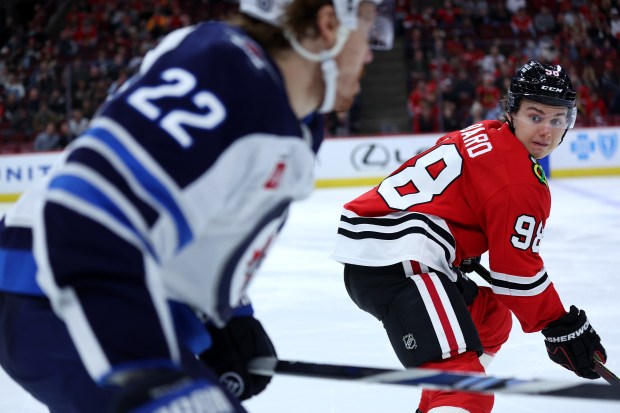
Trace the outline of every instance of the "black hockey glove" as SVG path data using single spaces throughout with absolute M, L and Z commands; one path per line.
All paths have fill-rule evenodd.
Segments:
M 593 370 L 594 364 L 593 358 L 596 353 L 602 361 L 606 362 L 606 353 L 599 336 L 591 326 L 583 310 L 578 310 L 575 306 L 571 306 L 569 313 L 548 325 L 542 332 L 545 337 L 545 343 L 550 360 L 572 371 L 578 376 L 590 379 L 595 379 L 601 377 Z
M 462 272 L 465 273 L 470 273 L 474 271 L 475 271 L 475 266 L 479 264 L 480 264 L 481 258 L 480 256 L 476 256 L 478 257 L 474 257 L 468 258 L 462 261 L 457 268 Z
M 146 370 L 138 372 L 138 376 L 130 379 L 128 383 L 123 385 L 111 405 L 110 413 L 131 413 L 183 412 L 219 411 L 224 406 L 228 407 L 227 411 L 233 411 L 232 404 L 222 389 L 218 387 L 216 383 L 210 383 L 205 380 L 197 380 L 192 378 L 180 371 L 163 369 L 156 370 Z
M 269 337 L 259 321 L 251 316 L 233 317 L 223 329 L 219 329 L 210 324 L 206 326 L 213 340 L 211 348 L 201 354 L 199 358 L 220 377 L 220 382 L 234 395 L 241 400 L 245 400 L 263 391 L 271 380 L 270 376 L 253 375 L 248 372 L 246 366 L 251 359 L 261 356 L 270 357 L 276 357 L 275 349 Z

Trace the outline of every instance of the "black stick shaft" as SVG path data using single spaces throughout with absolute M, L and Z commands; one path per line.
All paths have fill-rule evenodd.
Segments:
M 428 388 L 470 392 L 495 393 L 563 397 L 597 400 L 611 400 L 620 401 L 620 389 L 614 386 L 589 382 L 569 382 L 553 380 L 507 378 L 433 370 L 420 368 L 412 368 L 404 370 L 345 365 L 321 364 L 296 361 L 279 360 L 274 358 L 263 357 L 252 360 L 247 368 L 253 374 L 270 376 L 278 374 L 324 379 L 356 381 L 360 382 L 412 386 L 420 386 Z

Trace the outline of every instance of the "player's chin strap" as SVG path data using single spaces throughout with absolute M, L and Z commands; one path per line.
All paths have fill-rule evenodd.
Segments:
M 310 61 L 316 62 L 320 62 L 323 74 L 323 78 L 325 85 L 325 90 L 322 104 L 318 111 L 320 113 L 327 113 L 332 111 L 335 103 L 337 87 L 337 80 L 339 73 L 337 65 L 334 59 L 341 51 L 348 38 L 350 30 L 341 24 L 337 32 L 336 42 L 332 48 L 318 53 L 310 52 L 304 48 L 290 32 L 285 31 L 285 35 L 288 40 L 295 51 L 304 58 Z

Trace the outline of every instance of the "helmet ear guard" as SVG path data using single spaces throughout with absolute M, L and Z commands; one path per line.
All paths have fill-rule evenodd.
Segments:
M 510 86 L 506 103 L 506 113 L 513 114 L 518 111 L 522 100 L 524 99 L 550 106 L 561 106 L 568 108 L 567 119 L 567 129 L 571 129 L 575 123 L 577 113 L 576 104 L 576 94 L 569 76 L 561 66 L 555 65 L 544 64 L 534 61 L 529 61 L 521 67 L 513 78 Z

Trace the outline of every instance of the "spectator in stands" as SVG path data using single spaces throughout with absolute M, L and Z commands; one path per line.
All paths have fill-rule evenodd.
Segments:
M 598 76 L 595 71 L 593 66 L 591 64 L 587 64 L 583 66 L 581 78 L 585 86 L 590 90 L 598 90 L 600 86 L 600 83 L 598 79 Z
M 607 108 L 604 101 L 600 98 L 598 92 L 594 90 L 595 91 L 590 91 L 589 95 L 584 101 L 583 110 L 584 108 L 584 113 L 588 126 L 598 126 L 605 125 L 605 118 L 607 115 Z
M 469 107 L 473 101 L 475 97 L 475 92 L 476 86 L 474 82 L 465 68 L 460 68 L 458 72 L 456 80 L 453 87 L 454 94 L 457 96 L 457 103 L 459 107 Z
M 10 57 L 10 51 L 8 47 L 4 46 L 0 48 L 0 85 L 2 88 L 4 84 L 8 79 L 8 65 Z
M 155 9 L 152 15 L 148 20 L 146 24 L 146 29 L 150 32 L 154 34 L 155 36 L 159 36 L 169 31 L 170 29 L 170 23 L 169 12 L 162 7 L 158 5 Z
M 549 64 L 557 64 L 559 57 L 559 53 L 557 48 L 552 39 L 548 36 L 544 36 L 539 39 L 540 61 Z
M 122 69 L 123 70 L 120 70 L 118 78 L 110 84 L 107 90 L 106 94 L 109 95 L 115 92 L 129 77 L 129 76 L 126 70 Z
M 27 70 L 29 70 L 33 67 L 40 61 L 41 57 L 40 45 L 39 45 L 35 36 L 31 36 L 27 39 L 27 43 L 24 50 L 22 58 L 22 67 Z
M 24 103 L 29 113 L 33 116 L 37 113 L 40 107 L 41 99 L 39 91 L 37 87 L 31 87 L 27 92 L 27 96 L 24 100 Z
M 66 99 L 64 94 L 60 88 L 54 88 L 51 92 L 47 101 L 50 109 L 57 113 L 62 114 L 66 113 L 67 108 L 67 104 Z
M 461 23 L 452 31 L 452 35 L 447 38 L 446 41 L 449 45 L 447 47 L 453 55 L 460 55 L 463 49 L 463 38 L 475 38 L 477 35 L 477 28 L 478 24 L 473 21 L 472 17 L 465 15 L 461 17 Z M 479 23 L 482 24 L 488 24 L 486 23 Z
M 505 107 L 504 102 L 500 101 L 497 101 L 495 106 L 491 109 L 486 111 L 485 115 L 484 116 L 485 120 L 502 120 L 503 117 L 505 113 Z
M 74 105 L 80 106 L 84 100 L 92 99 L 95 95 L 96 81 L 95 84 L 85 79 L 79 79 L 76 84 L 72 94 L 72 100 Z
M 413 52 L 413 57 L 410 61 L 409 66 L 410 76 L 410 80 L 409 91 L 421 80 L 427 77 L 428 73 L 428 62 L 425 55 L 424 51 L 420 48 L 416 48 Z
M 61 114 L 57 113 L 50 109 L 48 104 L 44 99 L 40 103 L 39 110 L 34 114 L 33 119 L 33 124 L 34 132 L 37 133 L 45 129 L 49 122 L 55 123 L 61 120 Z
M 96 102 L 93 100 L 89 99 L 82 102 L 81 109 L 84 117 L 89 118 L 87 119 L 92 119 L 97 109 L 100 102 Z
M 424 100 L 421 104 L 420 109 L 418 113 L 414 114 L 413 121 L 413 129 L 412 127 L 414 133 L 430 133 L 438 131 L 439 127 L 436 110 L 437 110 L 436 106 L 428 100 Z
M 620 40 L 620 15 L 617 8 L 616 9 L 615 7 L 611 9 L 610 20 L 610 29 L 611 33 L 615 38 Z
M 541 35 L 548 35 L 553 33 L 555 29 L 556 25 L 556 21 L 555 17 L 547 6 L 543 6 L 535 15 L 533 21 L 536 32 Z
M 55 78 L 54 67 L 54 63 L 49 60 L 42 60 L 34 69 L 31 74 L 28 83 L 28 87 L 36 87 L 42 94 L 47 95 L 54 89 L 58 80 Z
M 505 61 L 505 56 L 501 52 L 497 43 L 495 43 L 489 48 L 489 53 L 484 56 L 479 62 L 480 67 L 484 73 L 496 74 L 497 70 L 499 64 Z
M 465 126 L 458 115 L 456 109 L 456 104 L 451 101 L 444 101 L 443 106 L 443 113 L 442 118 L 443 126 L 442 131 L 449 132 L 459 130 Z
M 413 118 L 421 109 L 422 102 L 425 97 L 429 95 L 429 90 L 427 87 L 427 82 L 423 79 L 419 79 L 415 84 L 414 88 L 410 93 L 408 99 L 408 107 L 409 113 Z
M 72 115 L 68 122 L 68 128 L 71 135 L 76 136 L 81 135 L 84 131 L 88 129 L 89 119 L 84 117 L 81 108 L 77 108 L 72 111 Z
M 55 122 L 48 122 L 44 130 L 38 133 L 35 138 L 34 145 L 34 151 L 48 151 L 57 150 L 62 148 L 61 138 L 57 131 Z
M 7 95 L 13 95 L 19 100 L 23 99 L 26 95 L 26 91 L 24 86 L 20 80 L 18 79 L 17 74 L 13 72 L 8 72 L 7 80 L 4 84 L 4 93 Z
M 513 74 L 514 74 L 515 70 L 514 66 L 507 60 L 499 64 L 498 69 L 498 73 L 494 80 L 494 84 L 500 92 L 500 96 L 507 94 Z
M 451 0 L 444 0 L 443 7 L 438 8 L 436 12 L 436 19 L 439 27 L 443 29 L 452 29 L 456 25 L 459 18 L 461 14 L 461 10 L 457 7 L 454 6 Z
M 342 111 L 337 112 L 333 111 L 327 115 L 326 120 L 326 127 L 327 131 L 330 136 L 346 136 L 350 134 L 349 127 L 349 119 L 348 112 Z
M 489 4 L 487 0 L 471 0 L 463 2 L 463 8 L 471 18 L 475 25 L 486 24 L 490 23 L 490 9 Z
M 609 36 L 603 40 L 603 44 L 600 48 L 600 54 L 601 58 L 614 61 L 620 61 L 620 41 Z
M 504 2 L 500 1 L 496 1 L 491 3 L 490 16 L 490 21 L 492 26 L 498 26 L 509 25 L 511 19 L 511 15 Z
M 608 60 L 605 63 L 605 68 L 600 78 L 602 89 L 607 95 L 605 100 L 609 102 L 609 112 L 612 114 L 620 114 L 620 76 L 617 69 L 612 61 Z
M 527 12 L 525 8 L 521 8 L 512 16 L 510 25 L 512 29 L 514 34 L 519 37 L 526 37 L 530 36 L 535 37 L 536 33 L 533 23 L 532 19 Z
M 441 94 L 441 102 L 443 106 L 448 102 L 456 103 L 458 99 L 454 87 L 453 76 L 448 76 L 441 80 L 440 85 L 439 93 Z
M 465 49 L 459 57 L 460 63 L 461 63 L 460 67 L 464 67 L 468 71 L 476 70 L 479 63 L 485 56 L 484 52 L 479 48 L 477 48 L 472 38 L 468 38 L 464 40 L 465 45 Z
M 471 106 L 469 114 L 464 123 L 466 125 L 478 123 L 485 119 L 485 110 L 481 103 L 476 100 Z
M 20 103 L 16 106 L 16 110 L 12 114 L 10 120 L 11 124 L 11 128 L 15 133 L 27 136 L 33 134 L 33 115 L 29 112 L 24 104 Z
M 527 4 L 526 0 L 506 0 L 505 5 L 506 5 L 506 9 L 512 14 L 516 14 L 519 10 L 523 9 L 524 10 L 526 8 Z
M 112 62 L 108 57 L 104 49 L 100 49 L 97 53 L 97 58 L 91 63 L 91 67 L 95 67 L 97 69 L 101 76 L 108 76 L 111 69 Z
M 72 133 L 69 127 L 69 122 L 66 120 L 62 120 L 59 124 L 58 128 L 58 132 L 60 139 L 60 144 L 61 148 L 63 148 L 72 142 L 77 136 Z
M 482 106 L 485 112 L 492 110 L 496 107 L 496 105 L 499 100 L 501 95 L 500 91 L 494 83 L 495 79 L 494 75 L 490 73 L 483 74 L 483 83 L 476 88 L 476 99 Z M 486 112 L 484 115 L 486 119 Z

